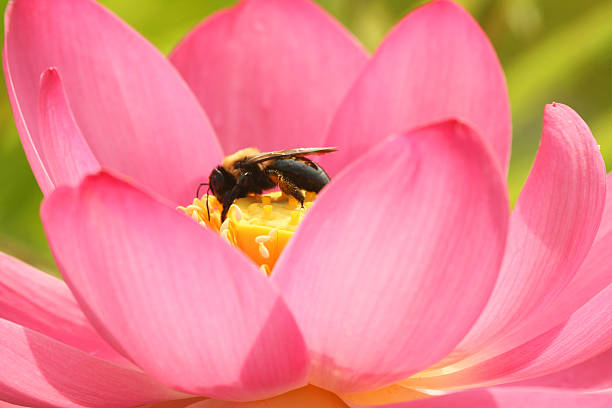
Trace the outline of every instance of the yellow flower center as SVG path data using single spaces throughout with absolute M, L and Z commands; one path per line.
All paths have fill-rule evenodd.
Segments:
M 215 197 L 205 195 L 200 198 L 195 198 L 192 204 L 185 207 L 178 207 L 203 226 L 214 230 L 230 243 L 240 249 L 246 254 L 269 276 L 282 251 L 293 234 L 316 196 L 316 193 L 306 192 L 306 198 L 303 208 L 293 197 L 289 197 L 280 192 L 274 192 L 261 195 L 252 195 L 236 200 L 229 210 L 225 221 L 221 223 L 221 214 L 222 206 Z

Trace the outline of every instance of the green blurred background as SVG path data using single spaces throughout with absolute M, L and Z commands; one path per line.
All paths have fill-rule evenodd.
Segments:
M 507 76 L 513 116 L 513 150 L 509 176 L 510 194 L 513 202 L 518 195 L 530 168 L 540 137 L 543 106 L 553 101 L 563 102 L 573 107 L 587 122 L 601 145 L 601 150 L 610 168 L 612 161 L 612 0 L 561 1 L 557 0 L 460 0 L 461 4 L 480 22 L 496 49 Z M 0 105 L 0 249 L 51 273 L 57 272 L 48 248 L 39 217 L 39 207 L 42 197 L 24 155 L 16 130 L 5 87 L 1 87 Z M 100 0 L 107 6 L 167 54 L 191 27 L 216 10 L 232 5 L 236 1 L 222 0 Z M 390 28 L 413 8 L 425 2 L 405 0 L 318 0 L 317 2 L 353 32 L 369 50 L 373 51 Z M 8 0 L 0 0 L 4 10 Z

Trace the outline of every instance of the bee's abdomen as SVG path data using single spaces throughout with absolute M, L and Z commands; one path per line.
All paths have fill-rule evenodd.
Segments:
M 281 173 L 283 177 L 301 189 L 318 193 L 330 180 L 326 172 L 312 161 L 306 159 L 298 160 L 292 158 L 278 159 L 267 168 Z

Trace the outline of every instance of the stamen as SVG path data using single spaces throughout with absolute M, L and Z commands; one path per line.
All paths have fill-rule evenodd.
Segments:
M 263 264 L 260 266 L 260 270 L 267 276 L 269 276 L 271 271 L 270 270 L 269 266 L 267 264 Z
M 269 235 L 260 235 L 255 238 L 255 242 L 259 244 L 266 242 L 272 239 Z
M 240 207 L 234 204 L 232 204 L 229 211 L 231 212 L 231 214 L 235 220 L 235 221 L 239 222 L 242 218 L 242 212 L 240 209 Z
M 266 259 L 267 259 L 270 257 L 270 253 L 266 246 L 262 243 L 260 243 L 259 246 L 259 251 L 262 257 Z
M 230 218 L 226 218 L 223 223 L 222 223 L 219 231 L 221 232 L 219 233 L 223 233 L 223 232 L 228 230 L 229 226 Z
M 221 237 L 227 241 L 228 243 L 232 244 L 232 243 L 229 237 L 229 231 L 230 230 L 226 229 L 222 231 L 220 231 L 220 233 Z

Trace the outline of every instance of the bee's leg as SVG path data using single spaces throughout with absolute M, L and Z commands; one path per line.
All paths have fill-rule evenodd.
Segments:
M 283 176 L 281 172 L 274 170 L 268 170 L 267 172 L 275 177 L 280 188 L 283 193 L 287 195 L 295 198 L 300 204 L 303 209 L 304 205 L 303 205 L 305 198 L 305 196 L 301 189 L 287 178 Z

